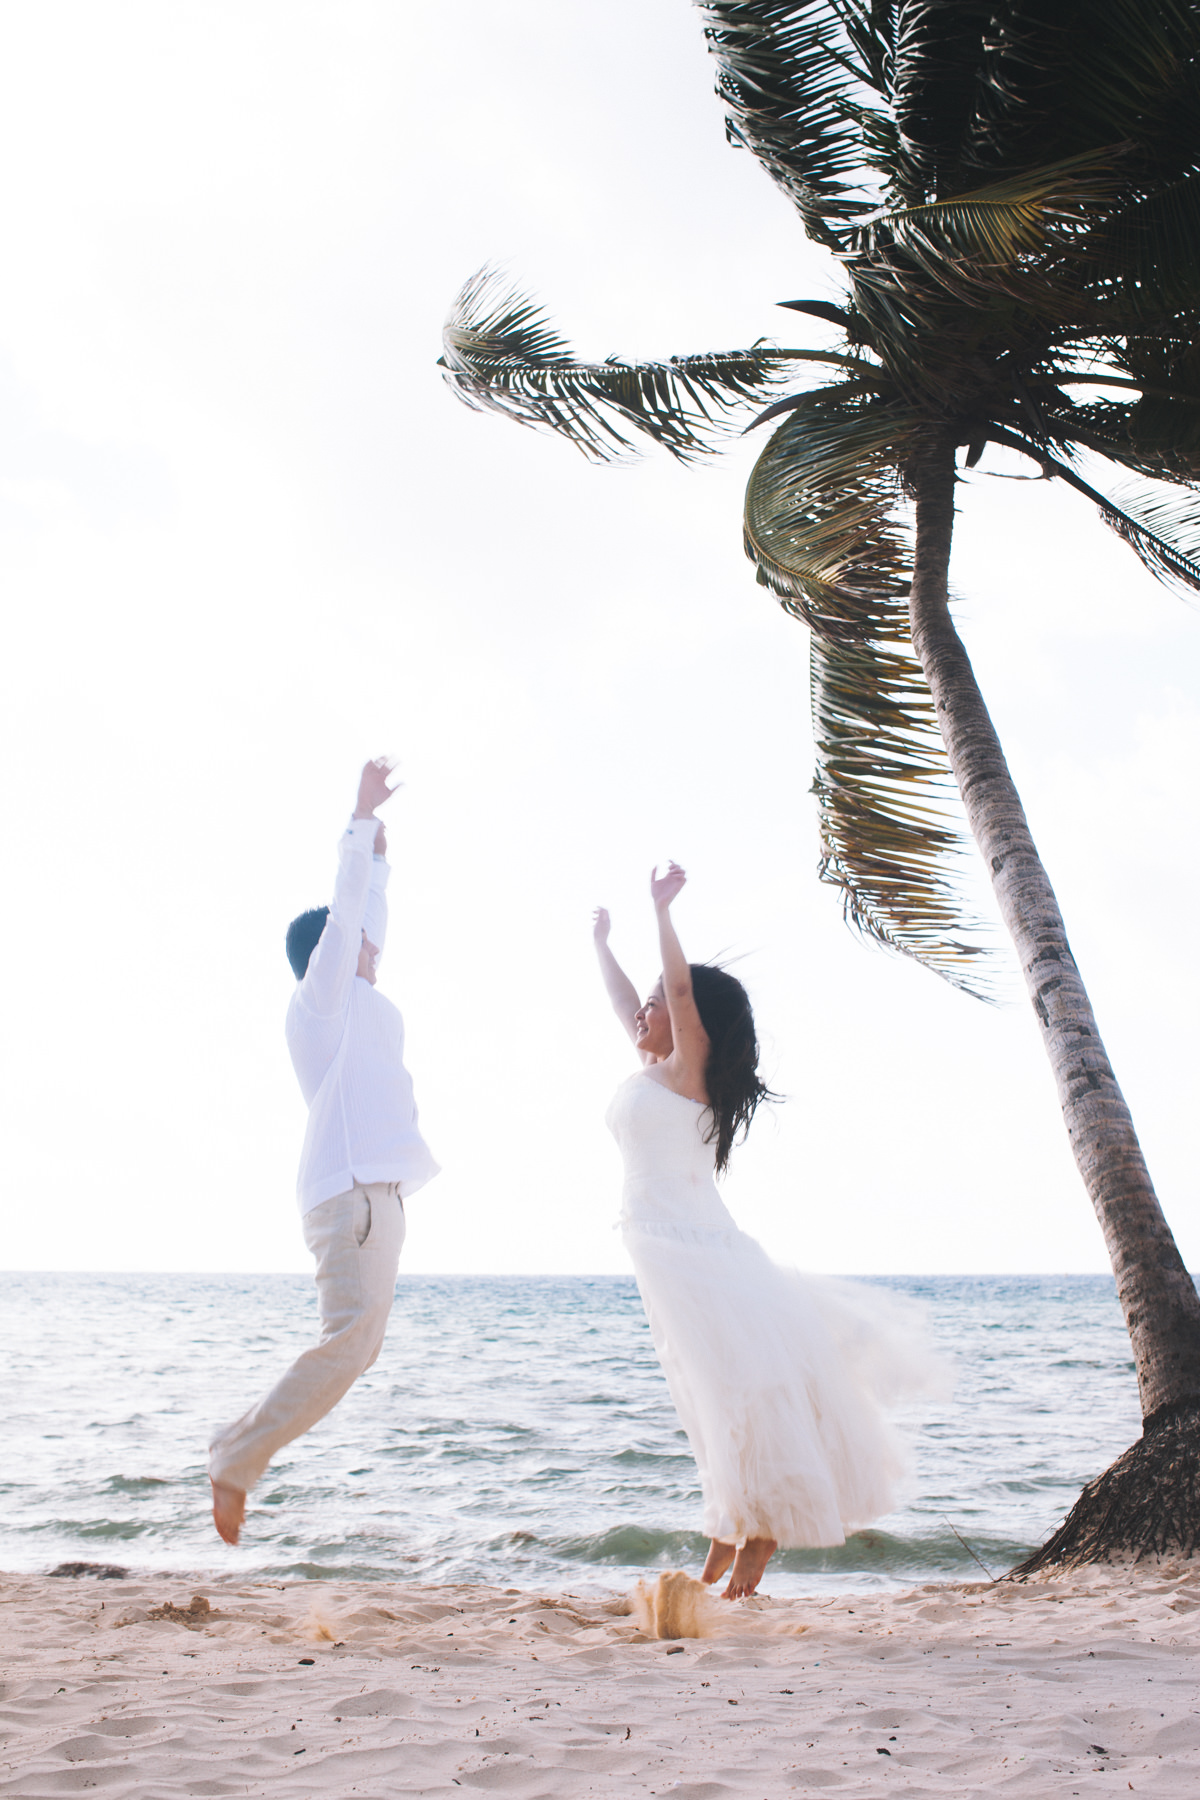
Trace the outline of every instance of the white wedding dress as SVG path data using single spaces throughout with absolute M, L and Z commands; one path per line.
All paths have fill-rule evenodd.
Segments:
M 621 1084 L 605 1117 L 626 1164 L 621 1224 L 668 1389 L 697 1461 L 704 1500 L 703 1530 L 710 1536 L 738 1544 L 749 1537 L 775 1538 L 781 1546 L 829 1546 L 893 1508 L 904 1461 L 901 1444 L 884 1416 L 883 1405 L 938 1379 L 915 1310 L 876 1288 L 802 1274 L 775 1264 L 756 1241 L 738 1229 L 714 1184 L 715 1146 L 704 1141 L 712 1114 L 642 1071 Z

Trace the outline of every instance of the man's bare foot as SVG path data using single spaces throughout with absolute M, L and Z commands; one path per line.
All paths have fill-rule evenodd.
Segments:
M 712 1584 L 728 1569 L 735 1559 L 736 1545 L 713 1538 L 700 1580 L 706 1584 Z
M 721 1597 L 731 1599 L 750 1596 L 755 1592 L 768 1563 L 778 1546 L 776 1541 L 768 1538 L 750 1538 L 736 1553 L 729 1582 Z
M 244 1491 L 210 1477 L 213 1501 L 213 1517 L 217 1532 L 227 1544 L 234 1546 L 238 1545 L 240 1529 L 245 1517 L 246 1495 Z

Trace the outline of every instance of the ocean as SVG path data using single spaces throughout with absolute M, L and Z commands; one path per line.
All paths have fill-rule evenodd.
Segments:
M 0 1277 L 0 1444 L 0 1568 L 46 1573 L 65 1560 L 117 1563 L 133 1572 L 224 1571 L 248 1577 L 479 1582 L 577 1592 L 619 1588 L 666 1567 L 699 1568 L 705 1552 L 694 1466 L 670 1404 L 632 1278 L 400 1276 L 390 1332 L 379 1361 L 326 1420 L 279 1455 L 252 1498 L 242 1545 L 231 1551 L 216 1539 L 209 1513 L 204 1451 L 212 1429 L 240 1414 L 316 1333 L 315 1289 L 305 1276 L 14 1274 Z M 1110 1277 L 970 1276 L 871 1280 L 924 1303 L 934 1341 L 954 1367 L 953 1397 L 914 1406 L 901 1415 L 913 1452 L 907 1503 L 836 1549 L 780 1552 L 762 1590 L 785 1596 L 887 1588 L 1000 1574 L 1046 1537 L 1086 1483 L 1137 1437 L 1141 1425 L 1130 1349 Z

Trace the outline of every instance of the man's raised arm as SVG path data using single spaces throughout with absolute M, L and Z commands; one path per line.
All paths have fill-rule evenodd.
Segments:
M 302 986 L 309 1005 L 320 1015 L 338 1014 L 344 1005 L 357 968 L 367 917 L 377 929 L 382 902 L 382 923 L 386 926 L 386 907 L 381 890 L 387 879 L 387 864 L 375 862 L 377 843 L 387 844 L 384 829 L 374 812 L 396 791 L 387 784 L 393 765 L 381 757 L 363 766 L 354 814 L 338 845 L 339 866 L 326 925 L 310 959 Z M 377 949 L 383 946 L 372 937 Z
M 363 919 L 363 931 L 366 941 L 373 945 L 377 953 L 376 962 L 382 954 L 386 939 L 388 916 L 386 889 L 391 870 L 386 858 L 387 840 L 385 828 L 381 821 L 376 830 L 369 889 Z

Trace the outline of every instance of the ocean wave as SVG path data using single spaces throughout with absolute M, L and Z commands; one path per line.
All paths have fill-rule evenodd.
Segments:
M 128 1542 L 145 1536 L 155 1529 L 152 1523 L 140 1521 L 103 1519 L 89 1521 L 46 1518 L 30 1525 L 25 1529 L 67 1541 L 119 1540 Z
M 777 1553 L 778 1567 L 793 1573 L 884 1573 L 895 1578 L 915 1579 L 938 1575 L 945 1579 L 959 1579 L 979 1572 L 976 1556 L 991 1575 L 1000 1576 L 1031 1552 L 1035 1543 L 982 1533 L 963 1533 L 963 1542 L 950 1531 L 926 1536 L 902 1536 L 872 1528 L 852 1534 L 841 1547 L 784 1550 Z
M 618 1525 L 591 1536 L 541 1540 L 541 1549 L 562 1560 L 638 1568 L 665 1565 L 674 1561 L 692 1561 L 707 1554 L 708 1539 L 696 1532 L 655 1530 L 632 1525 Z
M 958 1538 L 951 1532 L 911 1537 L 870 1529 L 852 1534 L 842 1546 L 784 1549 L 777 1552 L 771 1568 L 794 1574 L 882 1574 L 895 1578 L 919 1579 L 934 1574 L 953 1580 L 978 1573 L 980 1562 L 997 1577 L 1025 1557 L 1035 1547 L 1033 1543 L 990 1534 Z M 618 1568 L 660 1568 L 703 1563 L 710 1540 L 698 1532 L 661 1530 L 623 1523 L 590 1536 L 546 1539 L 529 1532 L 510 1533 L 505 1542 L 525 1552 L 539 1550 L 557 1560 Z
M 313 1325 L 311 1283 L 302 1277 L 0 1275 L 0 1353 L 12 1372 L 0 1405 L 6 1453 L 0 1512 L 0 1567 L 46 1570 L 62 1561 L 107 1559 L 148 1571 L 226 1568 L 244 1578 L 455 1581 L 623 1588 L 649 1570 L 701 1567 L 706 1553 L 697 1472 L 653 1355 L 634 1283 L 621 1278 L 404 1278 L 402 1298 L 378 1363 L 316 1429 L 281 1452 L 252 1498 L 241 1547 L 220 1547 L 212 1530 L 204 1456 L 214 1425 L 237 1416 L 279 1373 L 280 1357 L 306 1342 Z M 1109 1280 L 940 1278 L 881 1282 L 926 1300 L 938 1346 L 956 1359 L 956 1396 L 903 1414 L 915 1457 L 908 1505 L 838 1548 L 782 1551 L 771 1564 L 770 1592 L 816 1594 L 984 1577 L 1003 1573 L 1052 1530 L 1082 1485 L 1138 1436 L 1139 1418 L 1127 1339 Z

